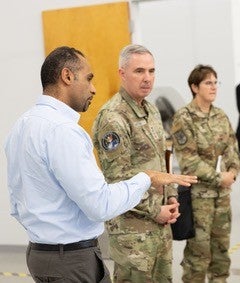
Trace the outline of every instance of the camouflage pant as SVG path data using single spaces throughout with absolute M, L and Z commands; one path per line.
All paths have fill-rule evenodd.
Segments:
M 115 261 L 114 272 L 114 282 L 117 283 L 158 283 L 156 282 L 167 283 L 172 282 L 172 239 L 171 230 L 169 226 L 162 227 L 157 231 L 138 234 L 109 235 L 110 251 L 110 257 Z
M 199 198 L 192 196 L 192 204 L 193 206 L 196 234 L 194 238 L 188 240 L 184 252 L 184 258 L 182 262 L 183 270 L 183 282 L 188 283 L 204 283 L 206 275 L 211 283 L 223 283 L 227 282 L 226 279 L 229 275 L 230 259 L 228 252 L 230 242 L 231 220 L 230 195 L 219 198 Z

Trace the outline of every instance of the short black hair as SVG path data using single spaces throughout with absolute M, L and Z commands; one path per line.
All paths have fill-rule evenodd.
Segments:
M 78 55 L 79 55 L 85 58 L 84 54 L 80 51 L 72 47 L 65 46 L 61 46 L 53 50 L 45 59 L 44 63 L 42 64 L 41 71 L 41 80 L 43 89 L 45 89 L 47 86 L 56 84 L 59 77 L 63 68 L 65 67 L 69 68 L 75 75 L 75 72 L 81 69 L 81 65 L 80 64 L 81 62 Z

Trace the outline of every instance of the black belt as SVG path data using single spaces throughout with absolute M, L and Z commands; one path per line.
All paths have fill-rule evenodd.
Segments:
M 86 240 L 73 243 L 65 244 L 58 244 L 54 245 L 50 244 L 46 244 L 34 243 L 30 242 L 30 245 L 33 250 L 44 251 L 70 251 L 88 248 L 90 247 L 94 247 L 98 245 L 98 240 L 96 239 L 92 239 L 90 240 Z

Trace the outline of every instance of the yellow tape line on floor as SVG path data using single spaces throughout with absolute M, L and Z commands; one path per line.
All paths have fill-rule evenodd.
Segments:
M 19 273 L 5 272 L 0 272 L 0 276 L 11 277 L 11 276 L 18 277 L 29 277 L 32 275 L 24 273 Z

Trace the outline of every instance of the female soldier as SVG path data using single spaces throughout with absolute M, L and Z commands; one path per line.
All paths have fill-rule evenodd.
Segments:
M 183 282 L 194 283 L 205 282 L 205 276 L 207 275 L 210 282 L 226 282 L 226 279 L 229 275 L 230 259 L 228 253 L 230 238 L 231 223 L 230 188 L 236 178 L 239 168 L 239 158 L 236 137 L 228 118 L 224 112 L 212 104 L 216 97 L 218 84 L 216 71 L 210 65 L 197 65 L 190 74 L 188 79 L 188 83 L 194 99 L 189 104 L 177 111 L 173 119 L 172 136 L 176 154 L 181 171 L 185 174 L 192 174 L 198 176 L 198 183 L 193 185 L 191 189 L 192 201 L 195 229 L 195 237 L 187 240 L 182 263 L 183 269 Z

